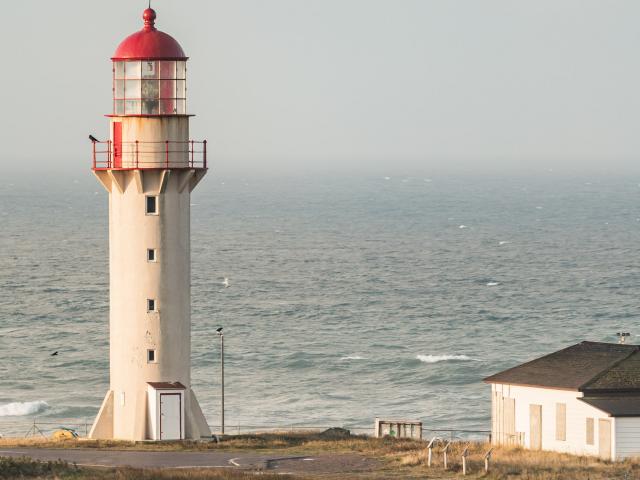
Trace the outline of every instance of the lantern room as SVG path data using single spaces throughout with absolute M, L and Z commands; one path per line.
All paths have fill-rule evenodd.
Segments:
M 118 46 L 113 58 L 113 115 L 186 115 L 186 57 L 182 48 L 173 37 L 155 28 L 156 12 L 149 7 L 143 12 L 144 28 L 128 37 Z
M 187 57 L 179 43 L 171 36 L 158 30 L 155 25 L 157 14 L 152 8 L 143 11 L 143 28 L 124 39 L 117 48 L 112 58 L 113 66 L 113 100 L 112 113 L 107 115 L 111 120 L 110 141 L 94 143 L 94 169 L 167 168 L 206 168 L 206 142 L 197 142 L 189 139 L 189 115 L 187 111 Z

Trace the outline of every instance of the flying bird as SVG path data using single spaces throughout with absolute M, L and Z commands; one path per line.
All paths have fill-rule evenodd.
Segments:
M 50 355 L 52 356 L 57 356 L 59 352 L 57 351 L 55 351 L 55 352 Z
M 93 143 L 98 142 L 100 141 L 92 135 L 89 135 L 89 137 L 90 141 L 95 142 Z
M 225 277 L 223 283 L 222 281 L 222 285 L 226 288 L 229 288 L 230 284 L 229 283 L 229 279 Z
M 216 329 L 216 332 L 221 333 L 223 329 L 223 327 L 220 327 Z

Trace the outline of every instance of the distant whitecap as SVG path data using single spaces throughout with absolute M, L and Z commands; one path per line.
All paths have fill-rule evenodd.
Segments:
M 0 405 L 0 417 L 13 416 L 25 416 L 39 413 L 49 408 L 49 405 L 43 401 L 33 401 L 29 402 L 16 402 Z
M 469 228 L 465 225 L 461 225 L 457 228 L 462 229 L 464 229 Z
M 508 244 L 511 242 L 507 241 L 500 241 L 499 244 L 500 245 L 502 245 L 500 246 Z
M 392 177 L 385 176 L 384 179 L 386 180 L 390 180 L 391 178 Z
M 490 282 L 486 283 L 486 286 L 498 286 L 499 284 L 499 282 Z
M 355 355 L 351 356 L 345 356 L 340 359 L 341 361 L 356 360 L 366 360 L 366 358 L 361 356 Z
M 474 360 L 466 355 L 417 355 L 416 359 L 424 363 L 430 364 L 449 361 L 469 361 Z

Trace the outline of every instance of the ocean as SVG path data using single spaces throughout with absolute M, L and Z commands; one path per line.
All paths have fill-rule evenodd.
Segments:
M 228 432 L 253 427 L 372 427 L 375 416 L 422 420 L 426 429 L 490 430 L 490 389 L 482 377 L 583 340 L 616 342 L 616 331 L 630 331 L 634 343 L 638 337 L 640 266 L 637 250 L 640 243 L 639 179 L 633 177 L 543 174 L 532 176 L 415 175 L 359 176 L 352 175 L 224 176 L 211 171 L 192 196 L 192 344 L 193 386 L 211 425 L 219 425 L 219 341 L 214 329 L 225 327 L 226 421 Z M 71 175 L 20 177 L 0 183 L 0 435 L 24 434 L 34 418 L 51 425 L 91 422 L 108 388 L 108 216 L 107 195 L 87 170 Z

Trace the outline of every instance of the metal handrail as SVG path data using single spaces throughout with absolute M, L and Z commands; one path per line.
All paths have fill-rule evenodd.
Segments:
M 207 169 L 207 140 L 197 141 L 193 140 L 181 141 L 140 141 L 120 142 L 120 164 L 117 166 L 113 141 L 92 142 L 93 170 L 123 170 L 169 168 L 186 168 Z M 185 161 L 172 159 L 173 155 L 184 155 Z

